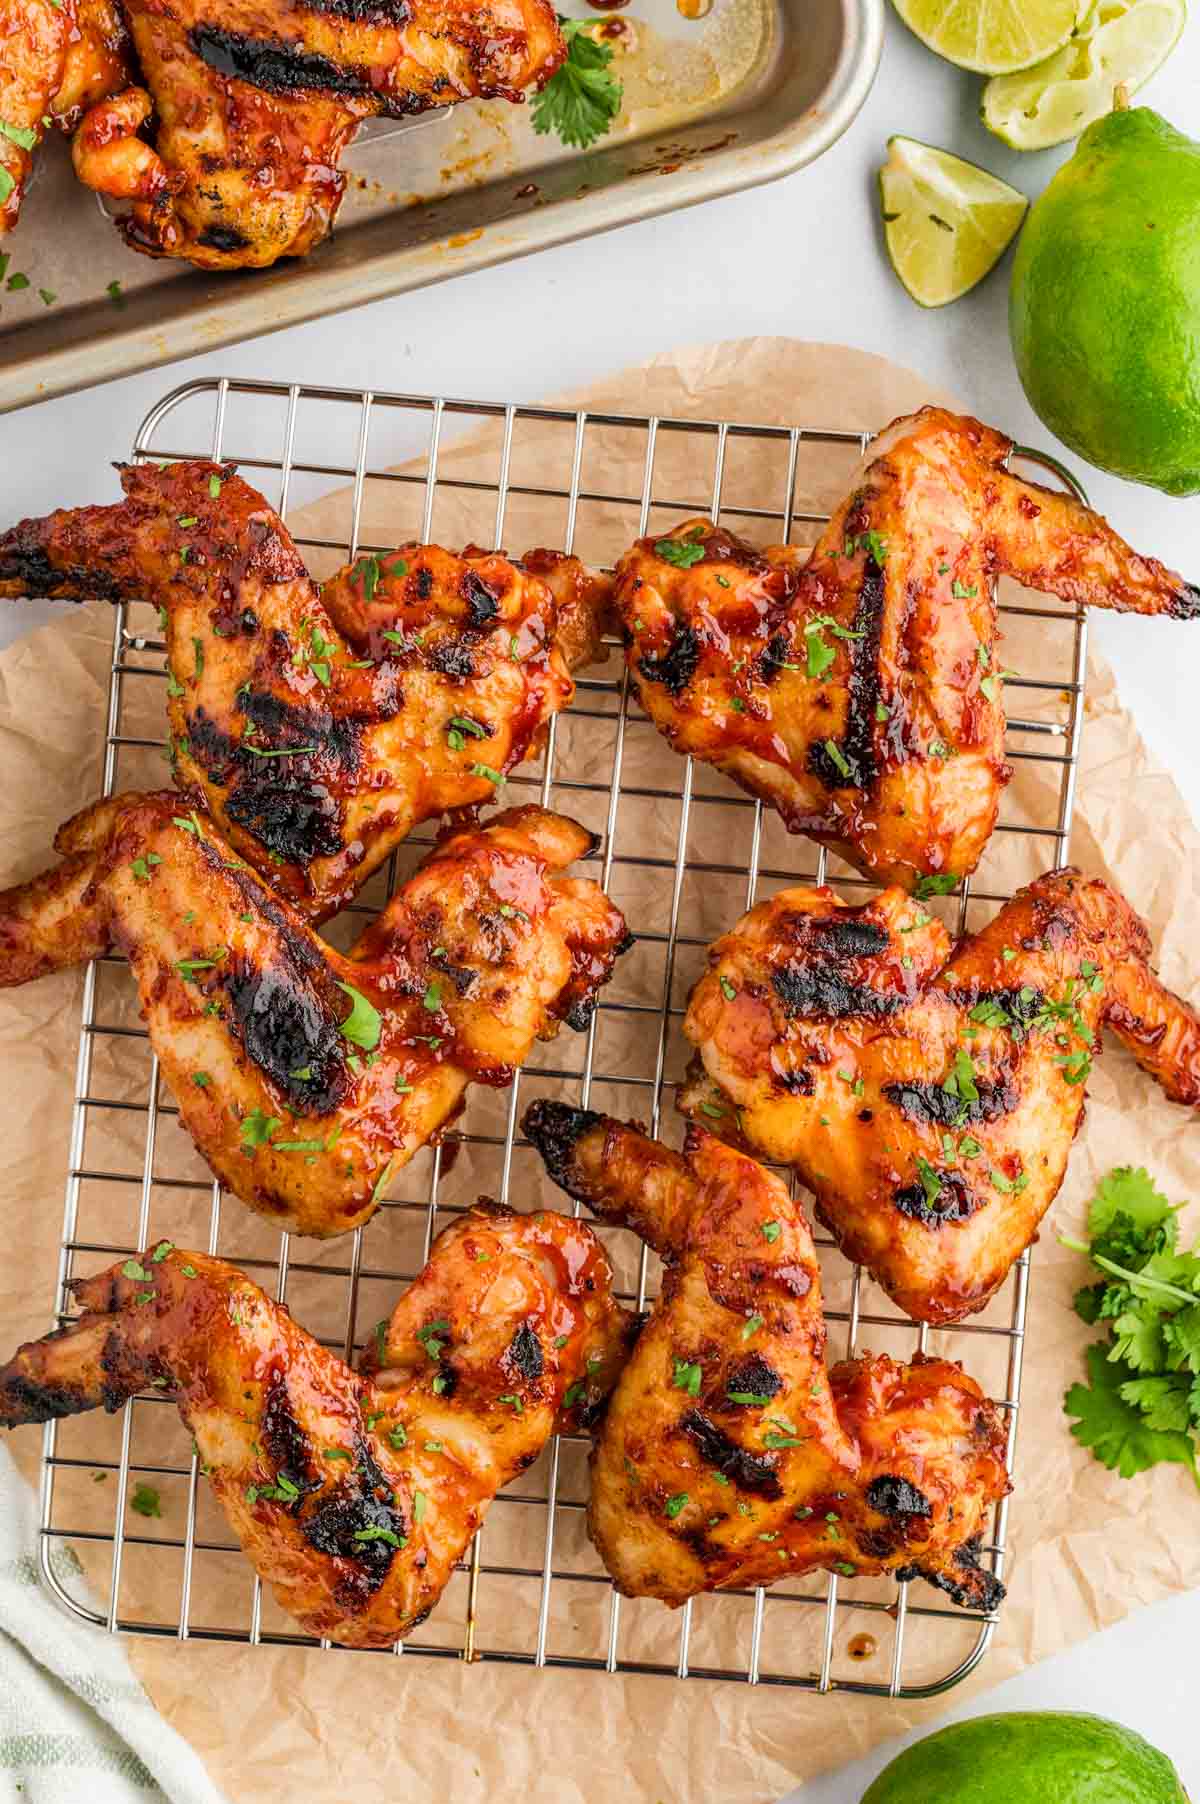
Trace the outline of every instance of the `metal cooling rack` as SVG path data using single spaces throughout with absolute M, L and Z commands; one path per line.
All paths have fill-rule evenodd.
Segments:
M 630 921 L 651 972 L 635 999 L 606 991 L 586 1037 L 561 1036 L 537 1070 L 527 1067 L 487 1121 L 472 1102 L 456 1133 L 407 1168 L 376 1220 L 347 1239 L 318 1246 L 272 1235 L 237 1203 L 226 1212 L 219 1184 L 172 1174 L 182 1134 L 129 998 L 133 987 L 121 960 L 100 960 L 86 971 L 56 1308 L 66 1320 L 65 1280 L 140 1249 L 170 1227 L 163 1210 L 186 1194 L 207 1216 L 207 1250 L 233 1259 L 316 1327 L 295 1287 L 335 1300 L 340 1328 L 322 1337 L 350 1357 L 367 1289 L 387 1307 L 421 1265 L 436 1229 L 472 1199 L 453 1195 L 454 1141 L 482 1149 L 489 1192 L 506 1199 L 522 1149 L 515 1123 L 535 1084 L 590 1105 L 664 1121 L 664 1093 L 681 1073 L 682 965 L 702 956 L 705 939 L 685 932 L 689 885 L 732 885 L 727 925 L 763 888 L 826 878 L 826 855 L 801 838 L 770 848 L 777 822 L 713 773 L 663 749 L 651 784 L 622 780 L 635 736 L 655 733 L 612 668 L 579 681 L 572 730 L 605 734 L 612 774 L 592 782 L 559 767 L 559 723 L 553 721 L 541 769 L 523 767 L 509 784 L 572 813 L 592 808 L 604 833 L 593 870 L 607 888 L 633 870 L 661 880 L 662 917 Z M 686 512 L 705 512 L 765 539 L 810 540 L 824 516 L 796 503 L 797 464 L 815 444 L 848 461 L 865 449 L 866 435 L 802 424 L 788 429 L 215 379 L 177 388 L 150 412 L 135 438 L 134 458 L 206 456 L 234 460 L 287 516 L 305 487 L 315 496 L 347 483 L 352 504 L 344 539 L 298 539 L 309 555 L 349 556 L 432 535 L 441 496 L 479 501 L 498 547 L 517 496 L 556 509 L 564 525 L 552 542 L 580 551 L 589 508 L 615 508 L 629 524 L 623 543 Z M 825 1575 L 696 1601 L 677 1614 L 617 1597 L 582 1537 L 586 1473 L 578 1440 L 553 1441 L 525 1484 L 502 1492 L 429 1625 L 395 1654 L 662 1674 L 903 1697 L 930 1696 L 960 1682 L 985 1655 L 996 1619 L 946 1606 L 928 1586 Z M 190 1639 L 317 1645 L 276 1612 L 209 1505 L 185 1437 L 163 1438 L 179 1418 L 151 1393 L 115 1417 L 48 1424 L 44 1438 L 41 1559 L 44 1575 L 64 1606 L 110 1631 Z M 1009 698 L 1039 718 L 1009 718 L 1008 758 L 1040 761 L 1057 777 L 1057 807 L 1043 827 L 1001 823 L 997 835 L 1032 834 L 1051 843 L 1038 868 L 1062 862 L 1069 834 L 1081 727 L 1086 632 L 1082 612 L 1052 605 L 1001 610 L 1039 619 L 1038 674 L 1009 678 Z M 1010 1468 L 1018 1415 L 1028 1280 L 1026 1253 L 988 1314 L 953 1329 L 954 1350 L 1008 1413 Z M 136 685 L 163 679 L 162 641 L 117 607 L 103 770 L 104 794 L 129 782 L 128 760 L 162 749 L 127 721 Z M 829 1308 L 831 1355 L 856 1353 L 866 1328 L 900 1355 L 944 1346 L 950 1335 L 909 1322 L 822 1238 L 821 1261 L 844 1306 Z M 643 469 L 638 492 L 612 494 L 585 481 L 594 435 L 635 434 Z M 500 425 L 493 471 L 485 478 L 445 470 L 453 430 L 490 421 Z M 644 801 L 675 818 L 674 848 L 657 857 L 623 827 L 629 800 Z M 746 440 L 778 461 L 778 490 L 737 498 L 730 472 Z M 138 1157 L 98 1165 L 89 1148 L 94 1124 L 107 1115 L 138 1124 Z M 936 906 L 959 932 L 1010 893 L 979 878 Z M 638 1017 L 645 1057 L 640 1069 L 608 1069 L 604 1027 L 613 1016 Z M 561 479 L 519 480 L 523 436 L 553 429 L 561 442 Z M 365 490 L 379 482 L 394 496 L 398 528 L 384 547 L 359 535 Z M 608 1229 L 609 1250 L 624 1253 L 628 1300 L 641 1307 L 654 1292 L 649 1261 L 634 1237 Z M 705 482 L 663 494 L 656 469 L 680 434 Z M 112 1046 L 146 1060 L 141 1100 L 105 1082 Z M 130 1234 L 119 1246 L 93 1228 L 96 1198 L 125 1197 Z M 128 1513 L 131 1489 L 149 1479 L 171 1491 L 161 1520 Z M 708 1660 L 704 1613 L 720 1606 L 739 1656 Z M 60 1543 L 67 1536 L 84 1551 L 94 1596 L 98 1569 L 108 1597 L 97 1610 Z M 711 809 L 727 856 L 696 856 L 692 830 Z M 1008 1501 L 999 1504 L 986 1557 L 997 1576 L 1005 1568 Z M 226 1575 L 220 1612 L 204 1607 L 206 1562 Z M 246 1610 L 230 1621 L 228 1578 L 241 1561 Z M 556 1629 L 564 1599 L 586 1629 L 565 1645 Z M 379 1264 L 395 1226 L 410 1228 L 410 1252 Z M 505 1522 L 517 1521 L 524 1555 L 506 1554 Z M 871 890 L 860 876 L 837 873 L 839 888 Z M 71 1431 L 84 1423 L 90 1438 L 77 1448 Z M 656 1612 L 648 1639 L 640 1611 Z

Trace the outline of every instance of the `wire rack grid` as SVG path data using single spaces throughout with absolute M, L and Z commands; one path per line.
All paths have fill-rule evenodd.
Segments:
M 632 699 L 627 677 L 602 668 L 580 679 L 573 708 L 552 723 L 540 766 L 521 767 L 511 788 L 591 819 L 601 839 L 591 869 L 612 894 L 639 885 L 631 985 L 612 984 L 580 1042 L 554 1041 L 504 1093 L 477 1091 L 457 1130 L 399 1174 L 377 1219 L 342 1242 L 297 1245 L 224 1197 L 189 1147 L 145 1036 L 124 962 L 102 958 L 86 971 L 56 1310 L 67 1319 L 67 1281 L 167 1235 L 238 1263 L 347 1358 L 425 1260 L 435 1231 L 483 1190 L 524 1207 L 536 1202 L 540 1170 L 516 1129 L 530 1086 L 671 1130 L 668 1094 L 686 1055 L 678 1022 L 713 929 L 785 883 L 826 880 L 827 858 L 721 779 L 668 751 Z M 558 545 L 610 564 L 621 543 L 595 544 L 589 509 L 629 539 L 685 513 L 705 513 L 762 539 L 809 540 L 826 515 L 802 491 L 803 464 L 859 460 L 869 435 L 807 424 L 784 427 L 602 413 L 216 379 L 188 384 L 162 399 L 137 432 L 135 459 L 200 456 L 234 460 L 290 521 L 313 566 L 435 534 L 444 497 L 479 511 L 478 537 L 502 546 L 516 506 L 555 511 Z M 952 1608 L 924 1585 L 824 1575 L 695 1601 L 677 1614 L 618 1597 L 585 1541 L 585 1445 L 557 1438 L 526 1477 L 500 1495 L 430 1622 L 395 1654 L 662 1674 L 901 1697 L 929 1696 L 962 1681 L 986 1653 L 996 1619 Z M 113 1418 L 79 1417 L 45 1429 L 41 1553 L 45 1576 L 64 1606 L 112 1631 L 190 1639 L 317 1646 L 282 1615 L 236 1551 L 173 1409 L 151 1392 Z M 988 866 L 935 906 L 961 932 L 1037 870 L 1062 861 L 1069 835 L 1082 719 L 1086 632 L 1079 610 L 1001 603 L 1007 631 L 1023 620 L 1038 632 L 1037 675 L 1010 675 L 1009 761 L 1039 767 L 1042 819 L 1001 821 L 995 839 L 1036 857 L 1035 867 L 989 881 Z M 949 1333 L 910 1323 L 820 1236 L 833 1351 L 851 1356 L 868 1344 L 907 1356 L 916 1348 L 959 1356 L 1009 1414 L 1009 1468 L 1015 1448 L 1028 1287 L 1028 1253 L 987 1312 Z M 160 751 L 163 648 L 148 609 L 117 606 L 103 768 L 104 794 L 126 787 Z M 656 1267 L 632 1234 L 601 1228 L 627 1299 L 641 1309 L 654 1294 Z M 302 492 L 324 493 L 345 484 L 345 530 L 305 532 Z M 605 436 L 635 450 L 641 481 L 608 488 L 591 440 Z M 999 1504 L 986 1557 L 997 1576 L 1005 1567 L 1009 1504 Z M 454 457 L 453 428 L 491 434 L 484 452 L 465 462 Z M 381 494 L 394 532 L 377 542 L 365 521 Z M 869 893 L 875 886 L 843 867 L 829 873 L 842 889 Z M 407 846 L 385 875 L 389 890 L 416 857 Z M 387 890 L 362 895 L 349 914 L 373 913 Z M 528 480 L 522 438 L 544 435 Z M 763 491 L 762 457 L 772 458 L 778 487 Z M 749 489 L 737 475 L 747 450 L 756 473 Z M 547 432 L 557 448 L 554 477 L 547 479 Z M 149 1481 L 154 1485 L 162 1515 L 146 1514 Z M 83 1555 L 88 1589 L 65 1540 Z

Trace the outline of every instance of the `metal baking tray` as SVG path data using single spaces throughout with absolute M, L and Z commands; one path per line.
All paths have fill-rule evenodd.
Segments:
M 513 800 L 535 799 L 583 819 L 600 839 L 591 869 L 615 898 L 643 897 L 629 923 L 637 939 L 584 1036 L 564 1034 L 535 1053 L 508 1093 L 473 1090 L 457 1128 L 404 1169 L 372 1224 L 339 1241 L 294 1241 L 237 1204 L 229 1208 L 189 1145 L 137 1014 L 135 987 L 121 958 L 97 960 L 86 972 L 59 1278 L 53 1306 L 67 1320 L 66 1282 L 166 1236 L 228 1258 L 291 1307 L 299 1321 L 349 1358 L 423 1263 L 432 1237 L 483 1189 L 518 1206 L 567 1206 L 516 1129 L 525 1103 L 543 1093 L 641 1120 L 677 1139 L 671 1093 L 690 1053 L 679 1028 L 688 988 L 702 967 L 708 935 L 696 933 L 701 896 L 725 923 L 784 883 L 824 881 L 827 857 L 713 772 L 667 752 L 613 659 L 580 678 L 573 707 L 553 724 L 543 758 L 509 778 Z M 849 474 L 867 438 L 822 421 L 782 427 L 633 416 L 214 379 L 176 389 L 147 415 L 133 445 L 134 458 L 232 458 L 286 515 L 339 486 L 346 501 L 342 536 L 297 539 L 318 574 L 349 556 L 430 535 L 447 498 L 474 509 L 478 540 L 500 545 L 532 507 L 548 541 L 609 563 L 626 540 L 686 513 L 704 513 L 761 542 L 811 543 L 820 520 L 796 474 L 818 458 Z M 898 1697 L 933 1696 L 966 1678 L 987 1652 L 996 1618 L 952 1607 L 924 1584 L 815 1574 L 762 1589 L 699 1597 L 678 1613 L 616 1595 L 585 1536 L 586 1443 L 563 1436 L 498 1499 L 428 1624 L 395 1654 L 655 1674 Z M 114 1418 L 95 1413 L 46 1426 L 42 1472 L 41 1568 L 64 1607 L 112 1632 L 234 1642 L 313 1645 L 263 1592 L 198 1475 L 192 1445 L 174 1409 L 152 1390 Z M 1086 624 L 1078 609 L 1024 601 L 1000 608 L 1011 643 L 1021 627 L 1036 631 L 1036 653 L 1009 682 L 1008 760 L 1038 774 L 1045 818 L 1020 822 L 1004 810 L 992 847 L 1042 868 L 1065 861 L 1083 717 Z M 907 1359 L 916 1348 L 959 1358 L 1008 1413 L 1012 1469 L 1030 1275 L 1026 1253 L 986 1312 L 947 1331 L 913 1323 L 820 1236 L 832 1360 L 867 1349 Z M 105 736 L 104 792 L 161 783 L 163 646 L 149 606 L 117 608 Z M 979 926 L 1007 896 L 985 861 L 975 879 L 930 904 L 955 932 Z M 633 1234 L 599 1224 L 626 1300 L 640 1308 L 656 1291 L 656 1267 Z M 631 482 L 614 494 L 594 477 L 604 435 L 622 435 Z M 488 455 L 455 460 L 455 432 L 496 421 Z M 385 496 L 387 546 L 360 532 L 365 496 Z M 997 1506 L 985 1561 L 1003 1575 L 1009 1506 Z M 130 1513 L 135 1483 L 151 1483 L 162 1492 L 161 1519 Z M 432 837 L 422 832 L 391 863 L 392 888 Z M 749 489 L 741 473 L 748 444 L 772 478 Z M 632 1019 L 637 1054 L 618 1064 L 611 1046 Z M 837 887 L 860 897 L 876 886 L 839 869 Z M 595 509 L 606 507 L 611 546 L 596 545 Z M 348 913 L 371 914 L 386 892 L 381 884 Z M 90 1592 L 63 1542 L 83 1553 Z
M 96 197 L 74 179 L 66 143 L 56 138 L 41 148 L 19 227 L 0 247 L 30 286 L 3 294 L 0 309 L 0 411 L 337 311 L 786 175 L 815 159 L 837 139 L 860 109 L 874 77 L 882 45 L 884 0 L 716 0 L 705 18 L 689 22 L 671 0 L 633 0 L 633 11 L 588 15 L 626 22 L 630 35 L 616 44 L 629 104 L 610 135 L 584 154 L 532 133 L 527 107 L 469 102 L 407 123 L 371 122 L 344 158 L 351 180 L 334 235 L 306 259 L 258 272 L 212 274 L 127 250 Z M 121 285 L 116 302 L 105 291 L 114 280 Z

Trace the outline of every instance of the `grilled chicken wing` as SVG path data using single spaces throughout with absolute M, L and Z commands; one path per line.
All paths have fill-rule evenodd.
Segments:
M 885 446 L 825 529 L 806 564 L 792 547 L 757 549 L 703 519 L 684 522 L 664 538 L 639 540 L 617 565 L 616 593 L 631 673 L 646 711 L 676 749 L 711 763 L 778 810 L 789 829 L 824 841 L 863 871 L 910 889 L 923 877 L 956 878 L 974 869 L 990 836 L 1005 782 L 1003 685 L 997 657 L 992 578 L 1000 572 L 1077 603 L 1189 618 L 1200 616 L 1200 591 L 1152 560 L 1137 557 L 1098 516 L 1073 499 L 1016 479 L 1002 468 L 1012 442 L 974 420 L 930 408 L 889 428 Z
M 350 1646 L 385 1646 L 409 1634 L 432 1610 L 497 1490 L 532 1463 L 557 1424 L 579 1428 L 579 1409 L 563 1402 L 589 1371 L 610 1371 L 626 1345 L 629 1324 L 611 1296 L 611 1274 L 603 1251 L 586 1225 L 560 1216 L 525 1217 L 493 1205 L 472 1210 L 439 1235 L 426 1268 L 391 1319 L 396 1364 L 376 1377 L 356 1375 L 233 1266 L 167 1243 L 71 1287 L 85 1314 L 64 1329 L 22 1347 L 0 1373 L 0 1421 L 10 1427 L 103 1407 L 112 1412 L 151 1385 L 172 1395 L 195 1440 L 201 1464 L 246 1555 L 282 1605 L 309 1632 Z
M 751 911 L 710 949 L 708 970 L 691 993 L 683 1030 L 699 1051 L 678 1100 L 683 1111 L 770 1161 L 791 1165 L 815 1195 L 817 1213 L 850 1258 L 865 1265 L 909 1316 L 932 1322 L 954 1321 L 983 1307 L 1033 1237 L 1065 1174 L 1070 1147 L 1083 1118 L 1086 1082 L 1102 1025 L 1111 1028 L 1174 1101 L 1200 1109 L 1200 1016 L 1154 977 L 1146 928 L 1126 902 L 1106 885 L 1066 868 L 1037 879 L 951 954 L 949 935 L 918 903 L 894 888 L 861 907 L 845 907 L 829 889 L 788 888 Z
M 566 56 L 565 45 L 549 0 L 413 0 L 399 9 L 315 0 L 285 9 L 221 7 L 212 0 L 123 0 L 145 84 L 85 121 L 74 148 L 77 173 L 90 187 L 135 204 L 120 227 L 129 246 L 154 256 L 180 258 L 207 269 L 260 267 L 310 251 L 329 232 L 345 189 L 339 158 L 363 119 L 378 114 L 403 118 L 472 97 L 501 97 L 519 103 L 527 86 L 544 84 Z M 157 122 L 152 146 L 137 135 L 152 113 Z
M 4 0 L 0 8 L 0 122 L 5 128 L 0 134 L 0 236 L 15 227 L 36 147 L 52 124 L 73 131 L 83 109 L 128 82 L 127 35 L 115 0 Z
M 1003 1597 L 1003 1587 L 978 1564 L 989 1509 L 1010 1490 L 1005 1465 L 1006 1431 L 999 1411 L 956 1363 L 918 1357 L 910 1366 L 869 1354 L 827 1369 L 820 1271 L 807 1222 L 780 1179 L 694 1126 L 681 1156 L 611 1118 L 545 1101 L 533 1104 L 522 1123 L 557 1182 L 603 1217 L 632 1226 L 665 1260 L 663 1292 L 611 1397 L 593 1457 L 589 1530 L 620 1591 L 680 1605 L 701 1591 L 765 1584 L 816 1569 L 927 1578 L 960 1603 L 991 1610 Z
M 336 911 L 419 822 L 455 808 L 493 799 L 499 778 L 538 747 L 548 718 L 570 700 L 573 688 L 558 640 L 560 595 L 565 643 L 582 660 L 594 646 L 593 584 L 578 562 L 535 554 L 546 580 L 497 554 L 409 544 L 380 558 L 363 556 L 319 588 L 311 580 L 279 515 L 227 465 L 124 466 L 125 502 L 25 521 L 0 538 L 0 594 L 148 600 L 159 606 L 167 643 L 170 745 L 176 782 L 211 813 L 225 836 L 282 894 L 318 918 Z
M 282 1228 L 325 1238 L 367 1221 L 394 1173 L 459 1111 L 469 1082 L 506 1086 L 538 1037 L 551 1038 L 562 1018 L 582 1026 L 626 939 L 625 922 L 595 883 L 556 874 L 590 848 L 591 836 L 575 823 L 537 808 L 516 809 L 443 838 L 344 958 L 322 943 L 299 915 L 277 899 L 199 814 L 181 815 L 176 797 L 164 792 L 122 795 L 89 807 L 59 830 L 61 866 L 0 895 L 0 985 L 19 984 L 115 948 L 129 958 L 161 1072 L 201 1153 L 226 1187 Z

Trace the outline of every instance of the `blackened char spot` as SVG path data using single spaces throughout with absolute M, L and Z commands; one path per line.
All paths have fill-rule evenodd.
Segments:
M 333 855 L 342 848 L 340 809 L 330 789 L 306 773 L 310 755 L 298 750 L 294 756 L 265 758 L 248 749 L 248 743 L 277 753 L 288 748 L 313 747 L 317 756 L 333 762 L 339 775 L 352 776 L 361 765 L 361 723 L 337 718 L 324 708 L 298 709 L 267 692 L 247 692 L 240 697 L 241 708 L 255 729 L 251 741 L 235 741 L 200 708 L 188 717 L 189 740 L 193 754 L 215 782 L 228 782 L 231 765 L 237 770 L 225 806 L 230 819 L 253 834 L 268 849 L 288 861 L 305 864 L 317 857 Z
M 1017 1038 L 1025 1032 L 1045 1005 L 1046 998 L 1043 993 L 1030 986 L 1016 988 L 979 990 L 960 986 L 947 988 L 944 993 L 949 1001 L 957 1008 L 970 1012 L 988 1003 L 1004 1012 L 1008 1026 L 1016 1032 Z
M 1200 587 L 1185 582 L 1173 595 L 1169 610 L 1170 618 L 1188 620 L 1200 618 Z
M 278 40 L 258 38 L 209 24 L 194 25 L 188 34 L 191 48 L 210 67 L 222 75 L 246 81 L 261 91 L 278 94 L 323 90 L 336 94 L 371 96 L 374 92 L 369 68 L 343 65 L 319 55 L 298 50 Z
M 871 1508 L 887 1516 L 930 1516 L 933 1510 L 928 1499 L 920 1489 L 905 1479 L 895 1475 L 881 1475 L 870 1482 L 866 1490 L 867 1501 Z
M 849 641 L 851 666 L 847 687 L 847 714 L 845 728 L 838 749 L 846 769 L 841 769 L 822 741 L 811 744 L 807 760 L 810 771 L 830 788 L 849 786 L 870 791 L 879 776 L 874 746 L 874 716 L 880 689 L 879 658 L 884 606 L 884 583 L 882 570 L 872 557 L 866 557 L 853 626 L 856 637 Z
M 411 16 L 411 8 L 407 0 L 304 0 L 303 10 L 368 24 L 385 25 L 397 28 L 407 23 Z
M 481 627 L 496 617 L 499 611 L 499 604 L 493 592 L 474 571 L 468 568 L 461 583 L 461 592 L 468 605 L 472 626 Z
M 887 950 L 890 943 L 888 932 L 876 923 L 863 918 L 851 910 L 842 910 L 828 916 L 810 915 L 806 920 L 806 937 L 824 948 L 828 956 L 843 958 L 865 958 L 878 956 Z
M 907 1004 L 901 994 L 880 991 L 848 980 L 838 967 L 814 962 L 787 966 L 772 973 L 772 984 L 789 1014 L 830 1018 L 858 1017 L 879 1018 L 896 1014 Z
M 434 643 L 428 650 L 426 661 L 429 668 L 457 680 L 468 681 L 476 674 L 472 652 L 467 645 L 456 639 L 446 639 Z
M 521 1126 L 523 1132 L 536 1149 L 553 1181 L 569 1195 L 583 1197 L 574 1175 L 574 1152 L 577 1142 L 588 1132 L 604 1125 L 605 1117 L 593 1111 L 574 1107 L 566 1103 L 540 1098 L 533 1102 L 523 1116 Z
M 799 1096 L 812 1096 L 815 1092 L 815 1079 L 810 1068 L 805 1065 L 787 1071 L 780 1076 L 779 1081 L 782 1088 L 789 1094 Z
M 767 1360 L 760 1355 L 754 1354 L 746 1357 L 737 1363 L 728 1374 L 726 1382 L 727 1394 L 746 1394 L 770 1399 L 776 1396 L 784 1386 L 782 1380 Z
M 895 1191 L 893 1197 L 894 1204 L 902 1214 L 933 1229 L 939 1229 L 946 1224 L 966 1220 L 983 1206 L 983 1200 L 973 1192 L 964 1178 L 957 1172 L 937 1171 L 942 1186 L 935 1200 L 931 1203 L 922 1184 L 918 1183 Z
M 529 1380 L 535 1380 L 543 1376 L 544 1364 L 542 1348 L 537 1334 L 527 1321 L 519 1325 L 503 1358 L 503 1364 Z
M 779 671 L 790 661 L 789 656 L 790 648 L 786 635 L 776 634 L 768 642 L 759 660 L 759 674 L 762 681 L 769 682 L 778 676 Z
M 783 1493 L 778 1475 L 776 1458 L 741 1447 L 701 1410 L 690 1410 L 681 1420 L 680 1426 L 693 1442 L 705 1463 L 715 1468 L 741 1489 L 771 1499 L 778 1499 Z
M 998 1608 L 1006 1594 L 1006 1588 L 997 1578 L 983 1569 L 979 1563 L 981 1536 L 977 1535 L 957 1549 L 953 1557 L 961 1577 L 952 1572 L 930 1570 L 916 1563 L 897 1570 L 895 1576 L 899 1581 L 920 1577 L 947 1595 L 957 1604 L 990 1612 Z
M 303 1536 L 319 1552 L 355 1561 L 354 1575 L 343 1582 L 349 1595 L 367 1598 L 384 1582 L 399 1543 L 406 1539 L 405 1519 L 391 1501 L 391 1485 L 367 1449 L 360 1444 L 355 1465 L 302 1521 Z
M 319 1488 L 321 1480 L 311 1475 L 311 1445 L 293 1410 L 285 1376 L 278 1366 L 273 1366 L 267 1378 L 259 1437 L 264 1450 L 274 1464 L 278 1475 L 283 1475 L 301 1494 Z
M 57 566 L 52 564 L 38 536 L 42 529 L 40 521 L 29 521 L 19 525 L 0 537 L 0 580 L 21 582 L 27 595 L 33 598 L 48 596 L 61 587 L 85 597 L 108 600 L 117 600 L 122 592 L 119 583 L 104 571 L 71 565 Z
M 699 641 L 693 629 L 685 623 L 677 623 L 669 649 L 662 657 L 644 656 L 639 661 L 640 672 L 648 681 L 661 683 L 672 695 L 677 696 L 688 686 L 698 665 L 700 653 Z
M 218 224 L 209 224 L 198 235 L 197 242 L 202 245 L 220 251 L 231 252 L 247 248 L 250 242 L 240 231 L 232 227 Z
M 61 1383 L 45 1384 L 18 1373 L 6 1377 L 0 1387 L 0 1421 L 6 1426 L 47 1422 L 95 1408 L 96 1398 L 94 1392 L 75 1384 Z M 126 1389 L 114 1395 L 111 1404 L 105 1398 L 105 1406 L 111 1413 L 128 1401 L 130 1391 Z
M 304 865 L 316 858 L 333 855 L 341 850 L 342 840 L 337 806 L 327 790 L 299 781 L 271 780 L 240 783 L 228 796 L 225 809 L 230 819 L 253 835 L 269 851 L 275 853 L 286 862 Z
M 1008 1080 L 1000 1082 L 977 1080 L 977 1099 L 967 1101 L 935 1084 L 924 1082 L 891 1082 L 883 1086 L 885 1096 L 910 1120 L 921 1124 L 947 1128 L 994 1121 L 1015 1109 L 1018 1099 L 1016 1090 Z
M 331 996 L 322 996 L 317 986 L 292 957 L 290 942 L 281 942 L 278 963 L 260 965 L 241 959 L 235 961 L 225 987 L 232 1013 L 232 1025 L 249 1057 L 276 1085 L 294 1106 L 313 1116 L 330 1113 L 344 1101 L 348 1082 L 337 1013 Z M 306 1078 L 292 1075 L 301 1071 L 309 1073 Z

